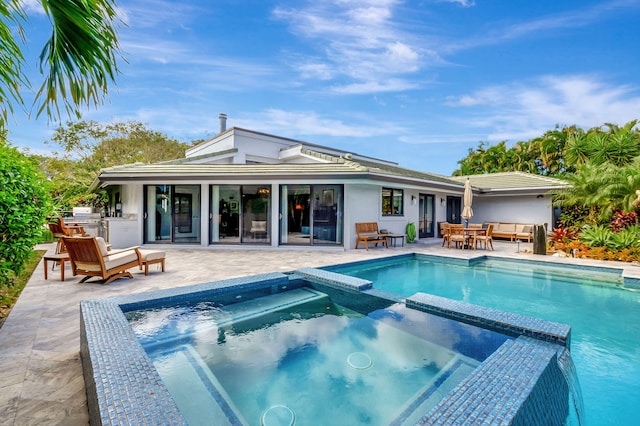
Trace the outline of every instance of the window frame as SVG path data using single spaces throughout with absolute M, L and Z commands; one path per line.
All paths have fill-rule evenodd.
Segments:
M 384 217 L 400 217 L 404 216 L 404 190 L 402 189 L 386 187 L 381 187 L 381 215 Z M 395 207 L 397 209 L 394 214 L 393 210 Z M 394 203 L 394 199 L 398 201 L 398 203 Z M 389 192 L 389 195 L 384 194 Z

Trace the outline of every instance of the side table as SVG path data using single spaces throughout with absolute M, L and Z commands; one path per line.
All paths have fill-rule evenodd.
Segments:
M 44 264 L 44 276 L 45 280 L 48 279 L 48 261 L 60 262 L 61 277 L 61 281 L 64 281 L 65 277 L 65 262 L 70 261 L 69 253 L 63 253 L 47 255 L 43 256 Z

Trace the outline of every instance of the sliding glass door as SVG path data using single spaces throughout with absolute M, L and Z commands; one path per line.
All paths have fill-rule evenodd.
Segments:
M 147 185 L 145 188 L 144 243 L 200 243 L 200 208 L 200 185 Z
M 269 186 L 263 185 L 210 185 L 210 228 L 209 242 L 213 244 L 221 243 L 226 244 L 237 244 L 241 243 L 256 244 L 271 244 L 271 190 Z
M 280 244 L 287 245 L 341 245 L 343 241 L 343 185 L 280 185 Z

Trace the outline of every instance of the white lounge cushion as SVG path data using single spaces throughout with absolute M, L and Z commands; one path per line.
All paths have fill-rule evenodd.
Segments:
M 102 256 L 104 256 L 108 255 L 108 247 L 103 237 L 96 237 L 96 241 L 100 250 Z
M 164 251 L 141 250 L 140 250 L 139 250 L 143 262 L 157 260 L 165 258 L 166 254 Z
M 133 262 L 138 260 L 137 254 L 135 250 L 129 250 L 117 253 L 104 257 L 105 268 L 108 270 L 128 263 Z M 101 269 L 99 264 L 94 263 L 90 263 L 78 262 L 77 267 L 83 270 L 90 271 L 100 271 Z

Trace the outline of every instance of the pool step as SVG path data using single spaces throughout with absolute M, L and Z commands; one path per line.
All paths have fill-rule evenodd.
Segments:
M 303 287 L 271 295 L 227 305 L 214 313 L 211 317 L 211 321 L 207 324 L 201 324 L 188 330 L 183 330 L 178 334 L 154 335 L 139 341 L 148 353 L 178 345 L 190 343 L 194 334 L 200 334 L 209 332 L 214 329 L 227 328 L 235 324 L 288 308 L 328 298 L 327 294 L 307 287 Z
M 463 380 L 481 363 L 465 356 L 456 355 L 440 371 L 436 376 L 419 391 L 415 395 L 408 403 L 399 410 L 399 413 L 390 424 L 390 426 L 409 426 L 417 424 L 420 419 L 439 403 L 441 399 L 457 386 Z
M 242 321 L 253 319 L 264 315 L 282 310 L 291 307 L 319 300 L 325 298 L 329 298 L 327 294 L 318 291 L 307 287 L 303 287 L 247 301 L 225 306 L 215 318 L 215 322 L 218 327 L 226 327 Z
M 184 345 L 154 361 L 154 364 L 166 386 L 169 390 L 178 407 L 190 426 L 207 426 L 213 424 L 223 426 L 240 426 L 249 424 L 234 405 L 222 386 L 199 355 L 191 345 Z

